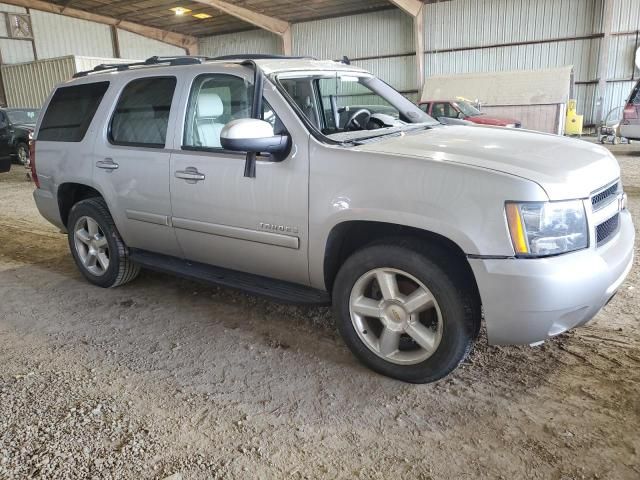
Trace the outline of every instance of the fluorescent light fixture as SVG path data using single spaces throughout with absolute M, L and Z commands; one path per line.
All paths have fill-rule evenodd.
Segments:
M 192 16 L 199 19 L 207 19 L 212 17 L 212 15 L 205 13 L 196 13 L 198 14 L 193 14 Z
M 176 16 L 181 16 L 192 11 L 192 10 L 187 8 L 181 7 L 174 7 L 170 9 L 170 10 L 174 12 Z

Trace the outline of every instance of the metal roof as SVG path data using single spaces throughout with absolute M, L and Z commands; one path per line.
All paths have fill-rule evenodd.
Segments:
M 256 29 L 253 25 L 201 3 L 189 1 L 171 0 L 51 0 L 47 2 L 61 7 L 78 9 L 91 13 L 115 18 L 192 36 L 205 36 Z M 393 6 L 386 0 L 316 0 L 312 1 L 300 0 L 227 0 L 237 6 L 293 23 L 391 8 Z M 179 17 L 169 9 L 173 7 L 183 7 L 192 11 Z M 212 16 L 207 19 L 197 19 L 192 16 L 198 13 L 205 13 Z

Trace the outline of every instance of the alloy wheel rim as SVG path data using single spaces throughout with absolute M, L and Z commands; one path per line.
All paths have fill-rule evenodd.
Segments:
M 349 301 L 350 315 L 353 327 L 366 347 L 378 356 L 389 362 L 402 365 L 411 365 L 423 362 L 435 353 L 441 342 L 443 330 L 443 318 L 437 301 L 429 289 L 415 277 L 401 270 L 389 268 L 377 268 L 367 272 L 358 279 L 353 286 Z
M 28 153 L 24 147 L 20 146 L 18 149 L 18 159 L 21 164 L 26 165 L 27 165 L 28 161 Z
M 109 268 L 110 260 L 107 238 L 97 222 L 93 218 L 86 216 L 82 216 L 76 223 L 74 229 L 74 243 L 77 254 L 84 267 L 92 274 L 98 276 L 104 275 Z

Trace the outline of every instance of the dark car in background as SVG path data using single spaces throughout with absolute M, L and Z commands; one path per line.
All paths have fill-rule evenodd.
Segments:
M 40 110 L 25 108 L 2 108 L 0 111 L 0 172 L 4 172 L 9 171 L 12 162 L 17 162 L 26 166 L 29 162 L 29 142 L 32 136 L 38 116 Z
M 447 119 L 458 119 L 463 120 L 477 124 L 507 127 L 512 128 L 521 128 L 521 122 L 515 119 L 490 116 L 480 111 L 471 103 L 467 101 L 458 99 L 459 100 L 432 100 L 420 102 L 419 107 L 429 115 L 439 120 L 442 118 Z

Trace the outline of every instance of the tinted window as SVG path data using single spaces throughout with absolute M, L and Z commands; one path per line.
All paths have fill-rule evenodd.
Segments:
M 243 79 L 235 76 L 220 74 L 212 74 L 196 77 L 191 90 L 185 122 L 184 141 L 183 146 L 187 147 L 216 148 L 221 148 L 220 133 L 225 124 L 233 120 L 251 117 L 253 90 L 252 85 Z M 278 118 L 267 102 L 263 100 L 263 109 L 262 118 L 273 126 L 276 132 L 282 131 L 283 127 Z
M 109 82 L 99 82 L 59 88 L 53 95 L 43 119 L 37 136 L 38 140 L 65 142 L 81 142 L 109 85 Z
M 176 77 L 157 77 L 155 78 L 145 78 L 132 81 L 124 89 L 119 99 L 112 118 L 110 128 L 110 140 L 113 144 L 161 148 L 165 146 L 170 109 L 176 84 Z

